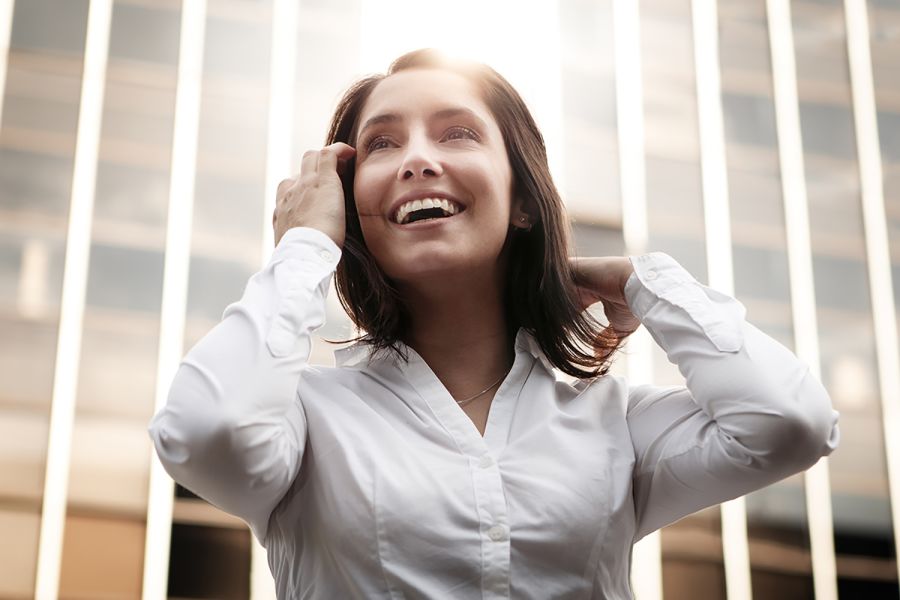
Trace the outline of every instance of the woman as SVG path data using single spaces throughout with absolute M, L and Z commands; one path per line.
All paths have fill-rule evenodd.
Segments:
M 280 598 L 630 598 L 630 547 L 639 538 L 698 509 L 731 499 L 807 468 L 838 445 L 837 419 L 826 392 L 790 352 L 743 320 L 745 310 L 736 300 L 702 286 L 665 254 L 569 260 L 565 215 L 549 173 L 542 138 L 520 97 L 501 76 L 483 65 L 450 61 L 426 49 L 400 57 L 385 76 L 370 77 L 351 87 L 337 109 L 325 149 L 305 153 L 299 176 L 280 185 L 274 223 L 276 247 L 268 266 L 251 278 L 242 299 L 227 308 L 221 322 L 187 354 L 175 378 L 167 405 L 154 419 L 150 430 L 161 460 L 173 478 L 219 507 L 244 519 L 267 550 Z M 614 349 L 641 322 L 686 377 L 687 388 L 629 387 L 623 379 L 605 374 Z M 310 335 L 324 320 L 327 285 L 336 268 L 339 297 L 364 336 L 355 346 L 338 351 L 336 368 L 309 366 Z M 604 330 L 583 308 L 601 301 L 611 325 Z M 557 382 L 554 367 L 577 378 L 575 385 Z

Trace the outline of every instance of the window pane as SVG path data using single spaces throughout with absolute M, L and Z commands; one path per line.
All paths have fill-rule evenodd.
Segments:
M 149 462 L 151 444 L 146 431 L 147 418 L 141 420 L 79 414 L 75 419 L 73 435 L 68 502 L 70 513 L 81 510 L 110 515 L 126 515 L 136 520 L 145 519 L 148 494 Z
M 40 516 L 37 510 L 26 511 L 18 509 L 0 507 L 0 531 L 3 531 L 4 543 L 0 544 L 0 598 L 21 599 L 33 597 L 40 522 Z
M 16 4 L 10 44 L 13 49 L 65 54 L 82 55 L 84 47 L 86 32 L 84 25 L 87 19 L 88 0 L 19 0 Z
M 563 125 L 565 189 L 560 191 L 571 214 L 577 218 L 601 219 L 607 222 L 618 222 L 621 218 L 613 42 L 611 1 L 574 0 L 559 3 L 560 27 L 563 33 L 560 37 L 562 57 L 562 97 L 564 117 Z
M 109 57 L 116 59 L 176 65 L 178 58 L 180 27 L 180 11 L 164 2 L 159 7 L 145 6 L 123 2 L 116 2 L 113 9 L 109 46 Z
M 145 524 L 139 520 L 112 518 L 74 514 L 70 513 L 66 518 L 62 564 L 60 578 L 60 597 L 70 599 L 121 598 L 139 598 L 141 594 Z
M 251 535 L 247 528 L 236 529 L 211 527 L 197 525 L 175 524 L 172 530 L 172 544 L 170 564 L 168 593 L 170 597 L 189 598 L 205 598 L 221 600 L 244 600 L 249 599 Z

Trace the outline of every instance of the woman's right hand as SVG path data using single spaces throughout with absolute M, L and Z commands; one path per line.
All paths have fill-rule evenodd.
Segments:
M 273 216 L 274 242 L 276 246 L 288 228 L 301 226 L 310 227 L 320 230 L 331 238 L 339 247 L 343 246 L 346 229 L 346 223 L 343 188 L 340 176 L 349 160 L 355 155 L 355 149 L 345 143 L 337 142 L 318 151 L 310 150 L 303 154 L 300 175 L 282 181 L 277 188 L 276 206 Z

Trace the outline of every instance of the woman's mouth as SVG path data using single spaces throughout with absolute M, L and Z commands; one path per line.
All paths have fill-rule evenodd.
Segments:
M 409 224 L 414 222 L 451 217 L 463 211 L 464 207 L 454 201 L 442 198 L 426 198 L 409 201 L 403 204 L 399 207 L 393 216 L 392 220 L 397 224 L 402 225 Z

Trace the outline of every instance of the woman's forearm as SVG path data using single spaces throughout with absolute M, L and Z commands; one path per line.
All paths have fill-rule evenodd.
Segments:
M 261 536 L 269 514 L 297 473 L 306 437 L 306 420 L 295 390 L 302 370 L 306 366 L 310 351 L 310 333 L 324 323 L 327 286 L 341 252 L 322 232 L 298 227 L 285 234 L 265 268 L 250 278 L 241 300 L 228 306 L 221 321 L 186 354 L 173 380 L 166 406 L 152 419 L 150 433 L 164 467 L 176 481 L 223 509 L 246 519 Z
M 747 493 L 805 469 L 835 448 L 838 440 L 837 415 L 823 386 L 810 375 L 808 367 L 786 348 L 744 320 L 745 310 L 737 300 L 697 283 L 669 257 L 659 256 L 636 259 L 636 281 L 630 281 L 629 292 L 634 311 L 686 380 L 686 388 L 635 387 L 629 401 L 629 426 L 636 452 L 635 497 L 641 535 L 701 508 Z

